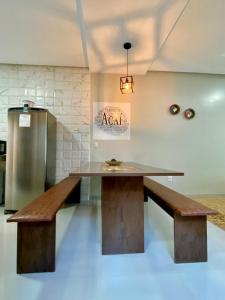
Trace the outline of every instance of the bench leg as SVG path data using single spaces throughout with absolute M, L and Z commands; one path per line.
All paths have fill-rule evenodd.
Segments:
M 17 238 L 17 274 L 27 273 L 46 272 L 51 272 L 55 271 L 55 226 L 56 224 L 55 219 L 51 222 L 18 223 Z
M 148 202 L 148 194 L 146 188 L 144 188 L 144 202 Z
M 76 203 L 80 203 L 80 199 L 81 187 L 81 180 L 76 186 L 71 194 L 67 199 L 65 202 L 67 204 Z
M 174 258 L 176 263 L 202 262 L 207 262 L 207 217 L 205 216 L 183 217 L 175 213 L 174 218 Z

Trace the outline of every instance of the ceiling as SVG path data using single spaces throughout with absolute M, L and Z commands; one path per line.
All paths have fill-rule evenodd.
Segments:
M 108 1 L 96 0 L 0 0 L 0 63 L 88 67 L 91 72 L 114 73 L 124 74 L 126 70 L 126 52 L 123 48 L 123 43 L 128 41 L 132 43 L 132 47 L 129 53 L 129 72 L 133 74 L 144 74 L 151 70 L 190 72 L 225 74 L 225 0 L 141 0 L 137 1 L 119 0 Z

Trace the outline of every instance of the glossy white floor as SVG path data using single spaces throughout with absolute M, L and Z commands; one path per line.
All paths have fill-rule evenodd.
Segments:
M 3 214 L 3 209 L 0 210 L 0 300 L 45 300 L 49 299 L 60 300 L 68 299 L 81 300 L 160 300 L 164 299 L 169 300 L 198 300 L 205 299 L 214 300 L 225 299 L 225 232 L 208 222 L 208 263 L 184 264 L 174 264 L 172 257 L 173 249 L 173 228 L 172 219 L 153 203 L 145 205 L 145 254 L 115 255 L 102 256 L 100 246 L 100 209 L 95 206 L 84 205 L 75 207 L 64 208 L 57 214 L 57 260 L 55 273 L 47 273 L 23 275 L 16 275 L 16 224 L 9 224 L 5 222 L 6 218 Z

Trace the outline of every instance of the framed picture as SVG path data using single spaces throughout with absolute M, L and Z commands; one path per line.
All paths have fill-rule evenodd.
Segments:
M 195 111 L 193 109 L 189 108 L 185 110 L 184 113 L 184 117 L 187 119 L 191 119 L 195 117 Z
M 93 105 L 93 139 L 106 140 L 130 140 L 130 103 L 106 102 L 94 102 Z
M 170 113 L 173 115 L 175 115 L 179 113 L 180 111 L 180 106 L 176 104 L 172 104 L 169 108 Z

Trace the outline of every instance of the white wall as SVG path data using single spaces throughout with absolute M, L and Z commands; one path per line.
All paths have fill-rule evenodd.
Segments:
M 126 161 L 134 161 L 160 167 L 184 171 L 186 176 L 173 179 L 172 188 L 187 194 L 225 194 L 225 140 L 224 136 L 225 120 L 225 76 L 194 74 L 153 72 L 143 76 L 135 76 L 135 93 L 131 95 L 121 95 L 119 89 L 119 75 L 92 75 L 90 83 L 90 75 L 86 69 L 72 68 L 0 65 L 0 139 L 7 139 L 7 109 L 11 107 L 20 106 L 23 100 L 34 100 L 37 106 L 45 107 L 56 116 L 58 121 L 57 132 L 57 181 L 67 175 L 71 169 L 89 160 L 91 144 L 91 159 L 101 161 L 114 157 Z M 90 144 L 90 99 L 90 88 L 92 102 L 99 101 L 131 102 L 131 141 L 98 141 L 98 148 L 94 147 L 93 140 Z M 174 117 L 167 112 L 171 103 L 176 103 L 180 105 L 182 110 L 192 106 L 196 112 L 196 117 L 192 120 L 183 119 L 182 112 Z M 88 179 L 84 177 L 83 198 L 87 198 L 88 192 Z M 162 182 L 168 184 L 166 179 L 159 178 Z
M 35 106 L 47 108 L 57 119 L 57 166 L 56 173 L 57 181 L 67 176 L 72 168 L 78 167 L 89 160 L 90 155 L 90 75 L 87 69 L 81 68 L 43 67 L 19 65 L 0 65 L 0 140 L 7 140 L 7 111 L 9 107 L 14 107 L 21 106 L 24 100 L 34 100 Z M 88 180 L 84 178 L 82 188 L 82 198 L 87 200 L 88 194 Z
M 158 178 L 162 182 L 171 186 L 178 191 L 188 194 L 198 195 L 203 194 L 225 194 L 225 138 L 224 134 L 225 124 L 225 76 L 179 73 L 150 72 L 145 76 L 135 76 L 135 93 L 131 95 L 121 95 L 119 89 L 119 75 L 92 75 L 92 102 L 99 101 L 131 102 L 131 141 L 98 141 L 98 147 L 95 147 L 92 140 L 92 160 L 100 161 L 115 158 L 125 161 L 133 161 L 159 167 L 175 170 L 184 171 L 185 177 L 175 177 L 172 184 L 168 183 L 166 178 Z M 191 107 L 196 111 L 196 117 L 191 120 L 185 120 L 182 114 L 185 109 Z M 179 104 L 182 110 L 179 115 L 173 116 L 168 111 L 169 106 L 174 103 Z

